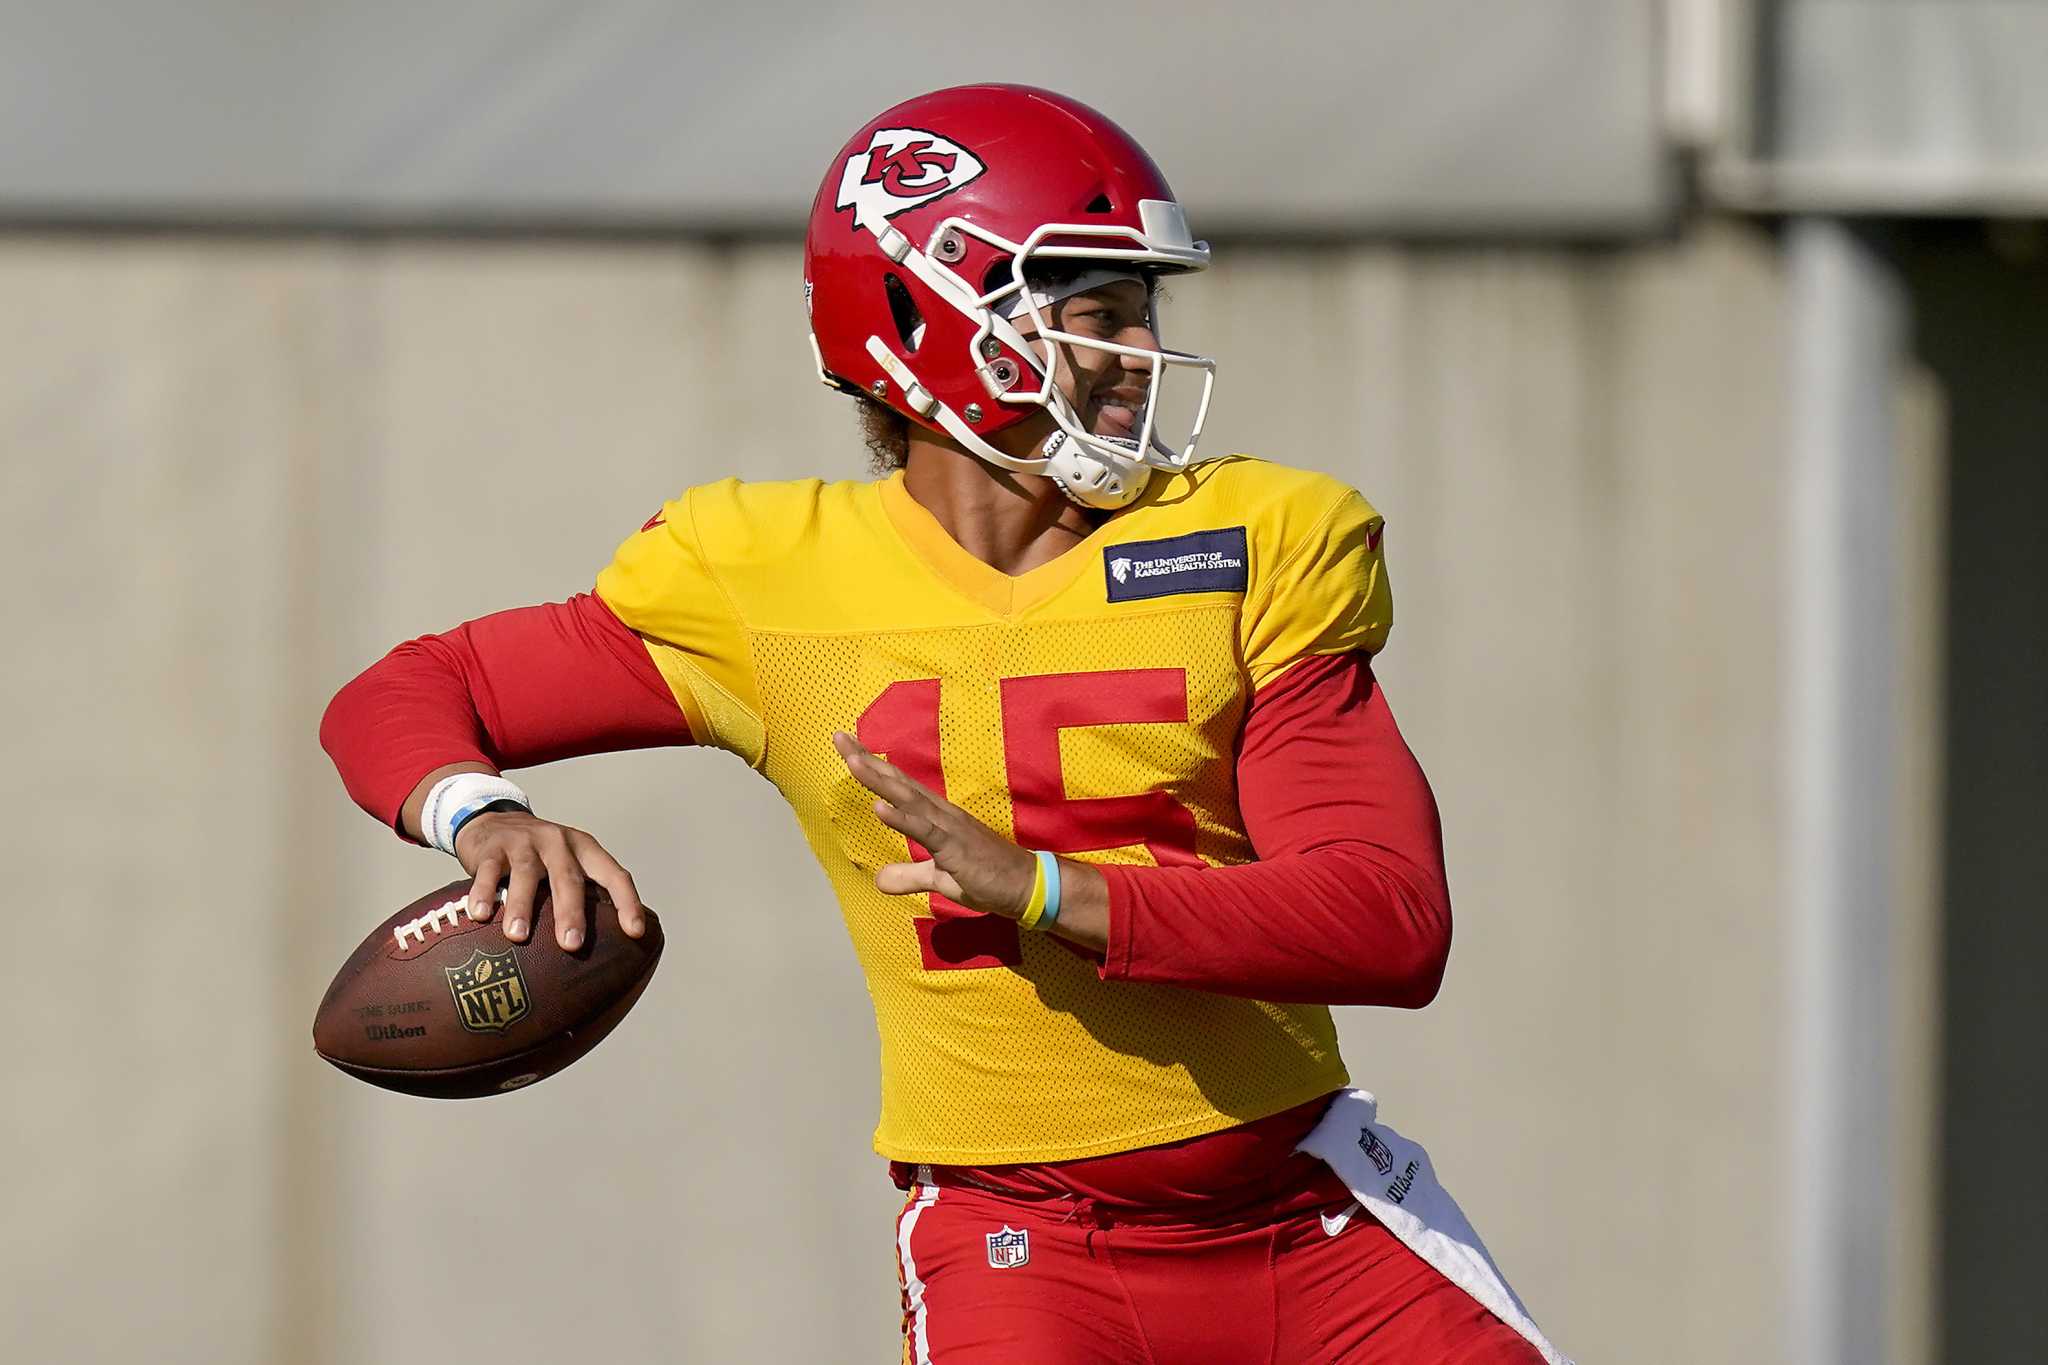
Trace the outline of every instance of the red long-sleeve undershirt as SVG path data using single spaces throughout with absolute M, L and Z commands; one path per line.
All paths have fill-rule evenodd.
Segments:
M 687 721 L 642 643 L 594 594 L 582 593 L 566 601 L 497 612 L 447 631 L 402 643 L 340 690 L 323 716 L 319 737 L 356 804 L 400 833 L 399 811 L 422 777 L 444 765 L 473 761 L 501 770 L 529 767 L 574 756 L 692 743 Z
M 1230 868 L 1103 868 L 1111 893 L 1104 979 L 1150 982 L 1278 1001 L 1421 1006 L 1436 994 L 1449 948 L 1450 920 L 1435 803 L 1362 654 L 1304 659 L 1253 696 L 1236 761 L 1240 808 L 1259 861 Z M 339 691 L 322 719 L 321 740 L 356 802 L 396 830 L 402 804 L 427 772 L 466 760 L 508 770 L 578 755 L 692 743 L 687 723 L 640 640 L 591 594 L 567 601 L 501 612 L 401 645 Z
M 1425 777 L 1402 737 L 1364 654 L 1344 654 L 1303 659 L 1255 694 L 1247 714 L 1236 766 L 1240 812 L 1259 861 L 1229 868 L 1103 868 L 1110 892 L 1110 925 L 1102 975 L 1107 979 L 1163 983 L 1273 1001 L 1423 1007 L 1437 994 L 1448 954 L 1451 921 L 1437 809 Z

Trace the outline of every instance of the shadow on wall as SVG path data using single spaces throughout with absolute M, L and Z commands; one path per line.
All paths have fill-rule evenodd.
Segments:
M 1969 225 L 1923 226 L 1908 240 L 1903 263 L 1915 306 L 1917 355 L 1938 377 L 1947 402 L 1950 476 L 1944 900 L 1945 912 L 1942 1174 L 1941 1359 L 1992 1362 L 2048 1359 L 2048 1317 L 2023 1310 L 2048 1272 L 2048 1170 L 2039 1159 L 2048 1114 L 2048 998 L 2039 981 L 2048 946 L 2043 887 L 2048 885 L 2048 534 L 2041 523 L 2048 504 L 2048 228 Z

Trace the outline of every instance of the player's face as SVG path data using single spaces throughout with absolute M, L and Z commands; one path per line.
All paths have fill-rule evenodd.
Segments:
M 1143 422 L 1143 408 L 1150 386 L 1150 367 L 1141 359 L 1063 343 L 1058 349 L 1055 384 L 1073 405 L 1090 434 L 1127 439 L 1135 437 Z M 1085 338 L 1154 350 L 1159 344 L 1151 328 L 1148 287 L 1136 281 L 1120 281 L 1068 298 L 1055 307 L 1053 326 Z
M 1085 429 L 1094 435 L 1133 440 L 1144 422 L 1143 408 L 1150 386 L 1150 368 L 1144 360 L 1061 342 L 1054 353 L 1054 386 L 1072 403 Z M 1053 328 L 1087 338 L 1152 350 L 1159 345 L 1150 321 L 1150 292 L 1138 281 L 1120 281 L 1070 297 L 1052 306 L 1050 320 Z M 1038 413 L 992 437 L 995 446 L 1022 459 L 1036 455 L 1043 440 L 1057 429 L 1050 413 Z M 1015 320 L 1020 333 L 1030 339 L 1038 334 L 1032 319 L 1026 314 Z

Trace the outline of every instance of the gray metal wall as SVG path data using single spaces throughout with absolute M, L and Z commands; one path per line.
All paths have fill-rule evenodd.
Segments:
M 1229 0 L 1134 4 L 1109 17 L 1089 0 L 1045 0 L 995 23 L 948 0 L 771 0 L 741 5 L 648 0 L 190 0 L 101 0 L 88 6 L 0 0 L 0 198 L 0 221 L 649 223 L 725 232 L 798 227 L 829 161 L 846 136 L 896 101 L 945 85 L 992 80 L 1054 85 L 1124 121 L 1163 164 L 1204 234 L 1226 225 L 1270 230 L 1629 234 L 1656 229 L 1679 204 L 1660 135 L 1658 18 L 1653 0 L 1290 0 L 1283 17 Z
M 659 499 L 697 479 L 859 472 L 851 413 L 807 377 L 793 247 L 15 236 L 0 257 L 0 541 L 9 627 L 6 831 L 17 931 L 0 982 L 23 1041 L 8 1061 L 0 1262 L 5 1337 L 21 1359 L 208 1361 L 889 1360 L 894 1349 L 893 1194 L 867 1144 L 875 1091 L 871 1014 L 826 889 L 770 790 L 727 758 L 688 752 L 585 759 L 527 779 L 545 812 L 592 828 L 630 865 L 669 926 L 669 959 L 637 1013 L 589 1060 L 537 1089 L 470 1106 L 403 1100 L 348 1081 L 311 1058 L 306 1026 L 327 976 L 372 923 L 455 870 L 441 855 L 404 848 L 347 804 L 313 737 L 327 695 L 392 641 L 502 606 L 577 592 Z M 1383 669 L 1391 699 L 1440 794 L 1459 921 L 1448 987 L 1427 1012 L 1345 1011 L 1346 1054 L 1393 1122 L 1422 1138 L 1540 1320 L 1582 1360 L 1779 1360 L 1783 1288 L 1771 1183 L 1783 1116 L 1776 812 L 1780 280 L 1766 239 L 1720 226 L 1681 243 L 1616 252 L 1246 249 L 1177 294 L 1178 339 L 1221 355 L 1217 443 L 1331 470 L 1361 485 L 1386 514 L 1400 621 Z M 1927 973 L 1906 971 L 1897 1240 L 1911 1272 L 1896 1305 L 1906 1360 L 1925 1358 L 1930 1217 Z M 1927 960 L 1933 688 L 1922 675 L 1901 718 L 1918 777 L 1901 818 L 1902 962 Z M 1931 639 L 1933 497 L 1900 530 L 1909 636 Z M 1934 478 L 1931 408 L 1907 381 L 1910 477 Z

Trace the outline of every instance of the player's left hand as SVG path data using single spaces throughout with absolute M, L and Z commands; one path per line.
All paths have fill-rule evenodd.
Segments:
M 879 799 L 873 805 L 878 819 L 930 852 L 931 860 L 887 864 L 876 871 L 876 886 L 890 895 L 938 893 L 967 908 L 1013 919 L 1023 916 L 1037 875 L 1034 856 L 861 745 L 852 735 L 835 731 L 832 742 L 855 778 Z

